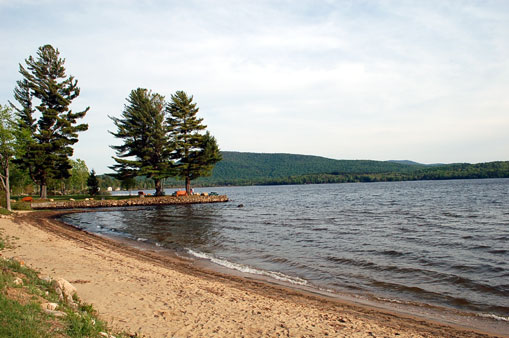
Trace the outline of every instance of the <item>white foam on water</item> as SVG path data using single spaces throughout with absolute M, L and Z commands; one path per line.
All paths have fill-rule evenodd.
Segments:
M 137 238 L 137 241 L 144 242 L 148 240 L 149 239 L 143 238 L 139 237 L 141 238 Z
M 401 300 L 389 298 L 379 297 L 375 297 L 377 300 L 390 303 L 402 304 L 406 304 L 406 302 L 401 301 Z
M 235 263 L 222 259 L 214 257 L 211 255 L 202 252 L 198 252 L 191 249 L 186 249 L 189 254 L 198 258 L 205 259 L 210 261 L 215 264 L 231 269 L 246 273 L 254 274 L 269 277 L 281 281 L 288 282 L 292 284 L 299 285 L 306 285 L 309 283 L 305 280 L 297 277 L 291 277 L 287 275 L 277 272 L 271 271 L 261 270 L 244 265 Z
M 494 319 L 496 320 L 509 322 L 509 317 L 498 316 L 493 314 L 488 314 L 480 313 L 482 314 L 477 314 L 482 317 Z

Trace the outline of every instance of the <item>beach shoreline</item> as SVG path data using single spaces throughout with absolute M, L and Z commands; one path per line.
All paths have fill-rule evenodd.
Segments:
M 14 248 L 2 251 L 2 256 L 20 259 L 30 266 L 52 277 L 62 277 L 75 282 L 79 295 L 85 302 L 92 303 L 103 317 L 115 328 L 133 333 L 138 331 L 148 337 L 197 337 L 201 336 L 236 337 L 242 336 L 251 337 L 267 336 L 314 337 L 328 336 L 343 337 L 391 336 L 408 337 L 488 337 L 496 335 L 465 327 L 447 325 L 439 322 L 334 298 L 269 282 L 224 273 L 199 266 L 188 260 L 150 250 L 137 249 L 118 241 L 88 233 L 54 219 L 65 212 L 52 211 L 27 213 L 8 218 L 0 218 L 0 230 L 14 240 Z

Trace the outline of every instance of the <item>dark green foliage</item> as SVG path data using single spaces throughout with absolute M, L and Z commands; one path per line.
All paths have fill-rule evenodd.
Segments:
M 222 152 L 223 160 L 216 165 L 210 177 L 198 179 L 195 184 L 204 186 L 223 185 L 291 184 L 330 183 L 391 181 L 484 178 L 496 178 L 509 177 L 509 162 L 495 162 L 476 164 L 454 164 L 430 166 L 414 163 L 405 164 L 388 161 L 348 160 L 334 160 L 316 156 L 285 154 L 274 154 L 227 152 Z
M 125 178 L 120 181 L 120 185 L 121 189 L 123 189 L 127 191 L 131 191 L 132 189 L 136 187 L 136 179 L 132 177 L 129 177 Z
M 338 183 L 357 182 L 373 182 L 423 180 L 494 178 L 509 178 L 509 162 L 505 161 L 474 164 L 454 164 L 426 165 L 415 163 L 395 163 L 391 161 L 336 160 L 315 156 L 284 154 L 270 154 L 229 152 L 225 151 L 221 153 L 223 159 L 214 168 L 210 177 L 200 177 L 194 182 L 194 186 L 262 185 Z M 152 189 L 153 185 L 151 181 L 143 177 L 136 177 L 136 187 L 140 189 Z M 165 182 L 166 186 L 179 187 L 183 182 L 169 177 Z
M 89 176 L 87 180 L 88 191 L 91 196 L 95 196 L 96 195 L 99 193 L 99 182 L 94 170 L 92 169 Z
M 200 146 L 200 150 L 195 156 L 193 160 L 195 166 L 195 170 L 193 170 L 191 179 L 195 179 L 199 177 L 210 176 L 215 165 L 222 160 L 222 156 L 218 146 L 215 138 L 207 131 L 203 136 L 201 145 Z
M 29 202 L 18 201 L 14 203 L 13 202 L 11 206 L 12 210 L 32 210 L 31 205 Z
M 117 155 L 114 159 L 117 163 L 110 168 L 117 172 L 115 177 L 121 180 L 143 175 L 153 179 L 156 187 L 156 195 L 163 195 L 161 179 L 171 175 L 170 154 L 170 148 L 165 121 L 164 104 L 164 97 L 156 93 L 152 93 L 146 89 L 139 88 L 130 92 L 127 104 L 124 108 L 121 118 L 110 117 L 117 128 L 117 132 L 110 132 L 114 136 L 123 140 L 123 144 L 118 146 L 110 146 L 115 150 Z
M 104 175 L 99 175 L 97 176 L 99 183 L 99 185 L 100 189 L 104 191 L 109 187 L 115 188 L 120 187 L 120 180 L 119 180 L 114 177 L 118 175 L 116 174 L 102 174 Z
M 20 147 L 20 152 L 15 159 L 22 169 L 26 169 L 32 178 L 41 188 L 41 197 L 46 199 L 46 186 L 50 178 L 59 179 L 69 177 L 71 167 L 70 158 L 74 152 L 72 147 L 78 140 L 78 133 L 88 129 L 88 124 L 77 124 L 77 120 L 84 117 L 89 108 L 74 114 L 69 107 L 72 101 L 79 96 L 80 90 L 73 76 L 66 77 L 64 65 L 65 60 L 59 57 L 59 51 L 50 45 L 39 47 L 36 60 L 31 56 L 25 60 L 26 68 L 20 64 L 20 72 L 23 78 L 17 82 L 17 86 L 14 91 L 14 97 L 21 107 L 16 107 L 18 119 L 18 143 Z M 39 115 L 38 119 L 33 114 L 37 112 Z
M 390 162 L 363 160 L 335 160 L 317 156 L 285 154 L 246 153 L 240 152 L 222 152 L 222 161 L 217 164 L 213 170 L 212 176 L 208 179 L 200 179 L 200 182 L 216 180 L 217 181 L 229 181 L 235 184 L 244 180 L 255 182 L 266 181 L 304 175 L 327 174 L 335 175 L 344 174 L 359 174 L 394 173 L 411 171 L 426 166 L 412 166 Z
M 190 181 L 199 177 L 207 175 L 216 162 L 220 161 L 219 150 L 215 139 L 208 134 L 202 135 L 201 131 L 205 130 L 206 126 L 202 124 L 203 119 L 196 116 L 199 110 L 193 100 L 193 96 L 188 96 L 184 91 L 178 91 L 171 97 L 171 101 L 167 107 L 167 122 L 169 129 L 169 134 L 174 150 L 172 157 L 176 162 L 177 176 L 185 180 L 186 184 L 186 191 L 190 193 Z
M 33 182 L 28 173 L 27 170 L 20 168 L 20 165 L 15 163 L 11 163 L 10 168 L 10 185 L 13 195 L 23 195 L 28 193 L 32 191 L 34 187 L 33 186 Z
M 15 123 L 14 123 L 10 107 L 4 107 L 0 104 L 0 178 L 1 186 L 5 192 L 6 209 L 11 210 L 10 199 L 10 164 L 15 152 L 15 136 L 13 132 Z
M 134 185 L 140 188 L 156 188 L 156 195 L 163 195 L 162 183 L 167 177 L 178 176 L 186 181 L 186 190 L 190 192 L 190 181 L 199 177 L 210 175 L 212 169 L 217 162 L 221 160 L 221 155 L 215 138 L 208 133 L 202 133 L 206 126 L 202 124 L 203 119 L 196 117 L 198 109 L 193 101 L 193 97 L 182 91 L 178 91 L 173 95 L 169 104 L 165 104 L 163 96 L 157 94 L 153 94 L 146 89 L 139 88 L 132 91 L 122 114 L 120 118 L 110 117 L 117 128 L 117 132 L 111 132 L 114 136 L 123 140 L 123 145 L 111 146 L 117 152 L 116 164 L 110 168 L 117 173 L 111 174 L 118 182 L 110 182 L 112 187 L 117 186 L 119 181 L 123 182 L 123 186 L 128 189 Z M 147 184 L 143 177 L 153 179 L 154 185 Z

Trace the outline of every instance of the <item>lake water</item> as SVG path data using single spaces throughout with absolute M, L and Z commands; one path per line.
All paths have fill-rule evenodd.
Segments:
M 509 323 L 509 179 L 483 180 L 428 181 L 382 183 L 239 187 L 195 189 L 199 191 L 215 191 L 229 196 L 229 203 L 119 209 L 63 216 L 65 222 L 92 232 L 127 237 L 207 260 L 226 267 L 316 289 L 376 299 L 399 304 L 417 304 L 471 313 Z

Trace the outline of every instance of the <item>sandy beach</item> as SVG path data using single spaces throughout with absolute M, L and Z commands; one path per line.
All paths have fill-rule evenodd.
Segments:
M 100 314 L 113 328 L 146 337 L 374 337 L 493 337 L 467 328 L 449 326 L 436 322 L 339 300 L 331 299 L 272 284 L 217 272 L 198 267 L 190 261 L 148 250 L 139 250 L 118 242 L 81 231 L 51 218 L 59 212 L 41 212 L 26 213 L 0 218 L 0 230 L 4 237 L 10 237 L 13 247 L 1 251 L 3 258 L 14 258 L 39 271 L 42 276 L 61 277 L 67 279 L 77 288 L 79 296 L 83 301 L 93 304 Z

